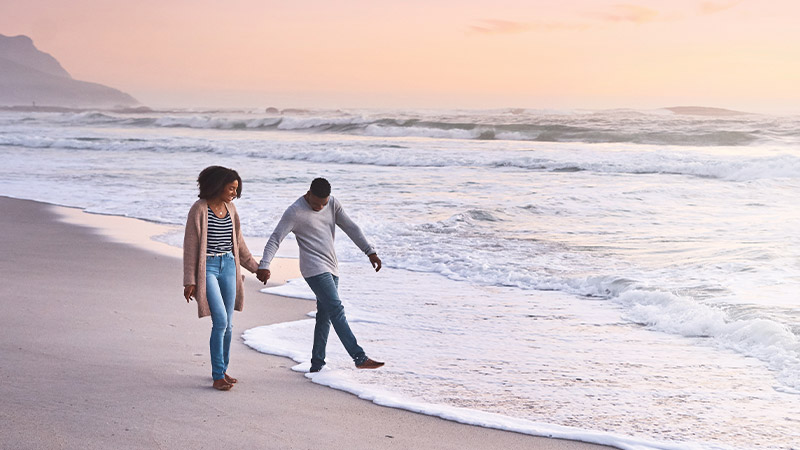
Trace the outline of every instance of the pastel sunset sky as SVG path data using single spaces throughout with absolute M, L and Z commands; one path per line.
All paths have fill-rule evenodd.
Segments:
M 794 0 L 616 0 L 307 0 L 303 1 L 239 0 L 216 1 L 204 0 L 3 0 L 0 4 L 0 34 L 30 36 L 39 49 L 56 57 L 74 78 L 106 84 L 128 92 L 149 106 L 403 107 L 458 108 L 517 107 L 544 108 L 650 108 L 679 105 L 703 105 L 761 112 L 799 112 L 800 104 L 800 2 Z

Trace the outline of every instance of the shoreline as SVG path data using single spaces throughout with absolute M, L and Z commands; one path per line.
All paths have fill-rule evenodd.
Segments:
M 183 226 L 160 223 L 132 217 L 86 211 L 84 208 L 0 195 L 0 199 L 8 199 L 32 202 L 51 207 L 52 211 L 58 215 L 58 220 L 63 223 L 91 229 L 105 239 L 118 243 L 130 245 L 143 250 L 178 259 L 183 258 L 182 249 L 161 241 L 155 240 L 156 237 L 176 232 L 182 233 Z M 284 284 L 290 279 L 301 277 L 296 257 L 276 256 L 273 261 L 276 270 L 267 287 L 272 287 Z M 251 251 L 258 250 L 253 255 L 257 257 L 266 242 L 266 238 L 257 238 L 245 236 L 246 241 L 251 243 L 248 247 Z M 279 251 L 279 255 L 290 252 Z M 257 246 L 251 245 L 255 241 Z
M 232 374 L 242 380 L 230 393 L 220 393 L 210 388 L 207 348 L 209 321 L 198 324 L 194 305 L 186 305 L 180 294 L 180 264 L 176 257 L 141 248 L 130 242 L 118 242 L 92 226 L 65 222 L 55 205 L 0 196 L 0 203 L 8 213 L 1 219 L 7 236 L 2 245 L 6 255 L 20 255 L 0 262 L 9 280 L 2 286 L 4 307 L 11 312 L 2 319 L 4 365 L 0 371 L 7 380 L 24 380 L 24 383 L 4 383 L 0 415 L 6 424 L 1 439 L 16 448 L 155 448 L 160 446 L 183 448 L 226 445 L 241 448 L 314 448 L 325 445 L 335 448 L 494 448 L 510 446 L 527 448 L 592 449 L 609 448 L 582 442 L 534 436 L 462 424 L 427 415 L 378 406 L 341 391 L 315 384 L 290 369 L 294 365 L 284 358 L 255 352 L 237 338 L 232 346 Z M 235 316 L 235 333 L 262 325 L 305 319 L 309 301 L 267 294 L 258 296 L 262 284 L 247 276 L 245 310 Z M 146 222 L 128 218 L 87 214 L 80 216 L 125 221 Z

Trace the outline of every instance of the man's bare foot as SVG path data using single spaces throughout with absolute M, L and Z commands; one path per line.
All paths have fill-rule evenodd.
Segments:
M 227 383 L 232 384 L 234 384 L 238 382 L 238 380 L 237 379 L 230 376 L 226 373 L 224 375 L 224 379 Z
M 216 390 L 226 391 L 231 389 L 232 388 L 232 384 L 228 383 L 224 378 L 222 379 L 214 380 L 213 384 L 213 388 L 218 389 Z

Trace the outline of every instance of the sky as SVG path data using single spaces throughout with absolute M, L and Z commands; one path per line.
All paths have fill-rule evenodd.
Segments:
M 647 0 L 643 1 L 567 0 L 281 0 L 135 0 L 1 0 L 0 5 L 0 35 L 29 35 L 40 50 L 52 54 L 75 79 L 101 83 L 123 90 L 149 106 L 213 107 L 438 108 L 653 108 L 682 105 L 703 105 L 758 112 L 800 112 L 800 3 L 795 0 Z

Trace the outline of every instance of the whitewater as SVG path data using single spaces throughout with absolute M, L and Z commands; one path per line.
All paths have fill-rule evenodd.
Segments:
M 681 115 L 668 110 L 560 111 L 522 110 L 458 111 L 274 110 L 45 112 L 0 111 L 0 194 L 179 225 L 196 195 L 195 175 L 211 163 L 236 168 L 243 177 L 244 195 L 237 203 L 246 237 L 266 239 L 287 206 L 305 191 L 312 178 L 325 175 L 349 214 L 376 245 L 386 268 L 377 274 L 343 233 L 336 240 L 341 265 L 341 295 L 361 346 L 388 365 L 379 371 L 354 371 L 338 341 L 331 337 L 328 368 L 311 379 L 379 403 L 484 426 L 604 443 L 623 448 L 800 449 L 800 295 L 800 117 L 755 115 Z M 243 340 L 255 349 L 296 359 L 299 371 L 307 370 L 313 326 L 312 318 L 244 331 Z M 310 300 L 311 293 L 301 279 L 266 291 Z M 179 247 L 181 234 L 158 237 Z

